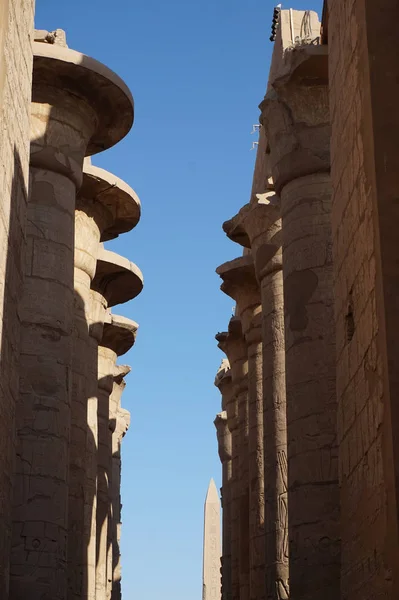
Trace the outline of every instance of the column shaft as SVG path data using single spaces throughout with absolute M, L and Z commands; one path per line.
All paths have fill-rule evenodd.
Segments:
M 262 342 L 258 339 L 248 344 L 248 447 L 249 469 L 249 494 L 250 512 L 249 516 L 250 538 L 250 600 L 257 600 L 264 597 L 265 580 L 264 575 L 265 559 L 264 536 L 264 469 L 263 446 L 263 403 L 262 380 Z M 251 334 L 255 333 L 252 329 Z
M 239 431 L 237 426 L 232 432 L 232 453 L 231 468 L 230 491 L 230 568 L 231 600 L 239 600 L 239 475 L 238 468 L 240 447 L 239 449 Z
M 263 367 L 264 429 L 265 527 L 266 557 L 265 555 L 266 572 L 267 600 L 285 600 L 289 598 L 288 533 L 287 465 L 286 397 L 285 392 L 285 354 L 284 331 L 283 278 L 281 268 L 264 276 L 261 281 L 262 311 Z
M 281 189 L 285 323 L 287 407 L 290 527 L 290 578 L 291 592 L 295 598 L 310 600 L 336 600 L 339 588 L 340 550 L 338 525 L 339 515 L 339 494 L 337 464 L 337 410 L 335 388 L 335 340 L 333 302 L 330 210 L 331 198 L 330 177 L 326 172 L 295 179 Z
M 227 413 L 228 425 L 231 436 L 231 465 L 230 498 L 230 533 L 231 555 L 231 594 L 232 600 L 249 600 L 249 515 L 248 492 L 248 371 L 247 349 L 242 331 L 241 320 L 237 317 L 233 317 L 229 324 L 229 331 L 217 335 L 218 345 L 221 350 L 226 353 L 230 364 L 231 384 L 223 397 L 226 401 L 225 408 Z
M 221 562 L 222 584 L 222 600 L 230 600 L 231 596 L 231 488 L 230 490 L 232 467 L 231 463 L 232 455 L 232 437 L 228 425 L 227 411 L 224 411 L 218 414 L 214 422 L 217 431 L 218 447 L 219 455 L 222 465 L 222 551 Z M 223 381 L 218 384 L 223 395 Z M 224 376 L 230 378 L 228 371 Z M 223 396 L 222 407 L 224 403 L 225 399 Z
M 66 596 L 67 515 L 68 483 L 68 457 L 72 353 L 73 266 L 75 183 L 65 176 L 47 169 L 31 168 L 31 191 L 28 209 L 27 254 L 24 291 L 21 308 L 22 319 L 20 400 L 17 415 L 18 446 L 14 500 L 14 530 L 10 592 L 13 600 L 28 598 L 38 600 L 47 595 L 55 600 L 64 600 Z
M 116 362 L 116 353 L 110 349 L 99 345 L 98 364 L 98 452 L 97 475 L 98 479 L 97 488 L 97 516 L 96 525 L 97 529 L 96 540 L 96 600 L 108 600 L 110 587 L 107 580 L 112 578 L 112 574 L 108 572 L 109 549 L 108 545 L 110 538 L 109 528 L 111 527 L 112 487 L 112 433 L 109 427 L 110 403 L 110 394 L 112 393 L 114 380 L 113 375 Z
M 95 203 L 78 198 L 75 214 L 74 326 L 73 337 L 72 390 L 70 451 L 69 516 L 68 562 L 69 598 L 79 600 L 83 597 L 91 600 L 95 599 L 95 535 L 97 492 L 97 396 L 98 340 L 92 335 L 98 333 L 99 323 L 92 323 L 94 316 L 91 287 L 96 268 L 96 263 L 101 234 L 99 224 L 103 225 L 107 221 L 104 209 Z
M 250 559 L 249 514 L 250 510 L 249 495 L 249 450 L 248 446 L 249 430 L 248 399 L 248 389 L 241 389 L 237 394 L 238 413 L 239 425 L 239 463 L 238 467 L 239 477 L 239 483 L 238 487 L 239 497 L 239 518 L 238 522 L 239 528 L 239 600 L 249 600 L 250 596 Z

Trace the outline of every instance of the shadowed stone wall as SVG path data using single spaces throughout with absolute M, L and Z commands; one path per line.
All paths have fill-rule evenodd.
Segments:
M 25 226 L 28 184 L 29 154 L 29 115 L 32 74 L 32 50 L 31 46 L 33 30 L 34 0 L 0 0 L 0 215 L 0 418 L 0 598 L 7 598 L 8 592 L 10 541 L 11 535 L 11 502 L 15 453 L 15 410 L 19 384 L 19 325 L 18 302 L 21 292 L 25 245 Z
M 398 416 L 399 350 L 398 325 L 399 265 L 398 224 L 399 154 L 397 141 L 399 128 L 398 103 L 399 54 L 397 41 L 398 3 L 391 0 L 376 3 L 368 0 L 328 0 L 328 30 L 330 103 L 332 130 L 331 148 L 333 196 L 332 211 L 335 293 L 335 324 L 336 328 L 339 461 L 341 499 L 342 571 L 342 598 L 369 600 L 376 598 L 397 598 L 399 593 L 397 568 L 398 560 L 397 494 L 398 469 Z

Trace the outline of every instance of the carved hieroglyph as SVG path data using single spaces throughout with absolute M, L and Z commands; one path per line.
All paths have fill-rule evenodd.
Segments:
M 214 480 L 211 479 L 206 496 L 204 512 L 203 573 L 203 600 L 220 600 L 221 596 L 221 581 L 220 568 L 221 546 L 220 517 L 220 502 L 218 492 Z

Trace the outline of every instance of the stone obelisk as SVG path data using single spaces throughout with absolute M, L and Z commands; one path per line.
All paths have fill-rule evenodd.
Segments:
M 220 514 L 220 502 L 218 492 L 214 481 L 212 478 L 209 484 L 204 507 L 204 531 L 203 554 L 203 600 L 221 600 L 221 575 L 220 571 L 221 547 Z

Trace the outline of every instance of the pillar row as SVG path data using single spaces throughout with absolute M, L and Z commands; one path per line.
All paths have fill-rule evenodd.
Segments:
M 219 369 L 215 379 L 215 385 L 219 390 L 222 396 L 222 412 L 218 413 L 214 422 L 217 433 L 219 458 L 222 464 L 222 556 L 222 600 L 231 600 L 232 588 L 231 590 L 232 567 L 232 521 L 231 506 L 233 477 L 232 464 L 232 439 L 233 435 L 229 427 L 229 420 L 227 410 L 227 406 L 231 407 L 232 403 L 233 389 L 230 366 L 228 360 L 224 359 Z M 237 563 L 233 566 L 237 570 Z M 236 545 L 238 540 L 233 540 Z
M 264 566 L 264 470 L 263 447 L 263 403 L 262 380 L 262 352 L 261 305 L 260 290 L 256 279 L 254 265 L 251 255 L 246 255 L 224 264 L 217 268 L 217 272 L 223 280 L 221 290 L 234 299 L 237 303 L 237 309 L 241 320 L 248 353 L 248 421 L 249 431 L 248 440 L 249 462 L 249 509 L 250 569 L 250 580 L 249 584 L 250 600 L 254 600 L 265 595 Z
M 232 240 L 251 250 L 255 265 L 256 276 L 260 286 L 262 306 L 263 376 L 263 414 L 265 505 L 265 556 L 266 596 L 267 600 L 285 600 L 289 597 L 288 532 L 287 465 L 287 441 L 286 418 L 284 317 L 280 207 L 278 198 L 272 190 L 255 195 L 255 201 L 245 205 L 233 219 L 224 223 L 223 229 Z
M 99 427 L 98 436 L 98 453 L 88 452 L 87 461 L 87 486 L 96 485 L 97 493 L 97 507 L 96 512 L 92 514 L 92 530 L 97 533 L 91 537 L 90 544 L 91 552 L 95 559 L 95 578 L 96 600 L 105 600 L 110 586 L 107 573 L 108 555 L 108 528 L 109 520 L 108 509 L 110 498 L 109 482 L 110 478 L 110 465 L 107 459 L 108 454 L 106 448 L 112 446 L 105 424 L 109 418 L 109 398 L 113 388 L 113 375 L 117 354 L 116 348 L 109 342 L 107 337 L 109 313 L 108 309 L 116 305 L 125 303 L 134 298 L 141 292 L 143 285 L 143 277 L 138 267 L 125 258 L 113 252 L 101 248 L 98 255 L 96 273 L 92 283 L 92 320 L 93 332 L 99 335 L 98 360 L 98 400 L 96 404 L 88 414 L 89 427 Z
M 31 184 L 27 223 L 27 252 L 24 287 L 21 303 L 21 321 L 20 398 L 17 414 L 17 457 L 13 506 L 13 534 L 10 579 L 10 595 L 14 600 L 51 598 L 55 600 L 65 600 L 67 596 L 68 475 L 69 467 L 68 454 L 70 434 L 73 310 L 74 216 L 76 193 L 82 182 L 82 167 L 84 156 L 112 146 L 129 131 L 133 119 L 132 98 L 124 83 L 111 71 L 95 60 L 62 46 L 33 43 L 34 59 L 31 117 Z
M 232 390 L 230 396 L 230 391 L 224 387 L 223 398 L 226 398 L 226 405 L 222 407 L 226 410 L 228 426 L 232 437 L 232 478 L 230 487 L 231 523 L 231 594 L 232 600 L 249 600 L 249 505 L 248 444 L 248 366 L 247 349 L 242 331 L 241 322 L 238 317 L 234 317 L 230 321 L 228 331 L 217 334 L 218 347 L 225 353 L 228 358 L 230 366 Z
M 103 428 L 99 430 L 99 469 L 103 469 L 107 476 L 108 482 L 108 505 L 106 579 L 106 598 L 114 600 L 120 599 L 121 566 L 120 561 L 121 513 L 120 488 L 121 477 L 120 472 L 120 443 L 127 430 L 126 423 L 130 423 L 130 414 L 121 407 L 121 396 L 126 384 L 124 379 L 131 369 L 127 366 L 114 365 L 112 374 L 113 382 L 108 404 L 108 417 L 105 413 L 106 404 L 100 407 L 99 414 Z M 108 349 L 118 357 L 122 356 L 131 349 L 135 342 L 138 326 L 135 322 L 122 316 L 113 314 L 108 311 L 104 326 L 101 346 Z M 115 460 L 119 466 L 116 470 Z M 100 460 L 102 450 L 103 460 Z
M 90 159 L 85 159 L 82 185 L 77 196 L 75 214 L 74 293 L 74 313 L 72 381 L 71 428 L 69 466 L 68 543 L 69 551 L 68 562 L 69 598 L 79 600 L 84 596 L 92 599 L 95 594 L 95 547 L 90 541 L 96 537 L 95 522 L 97 496 L 96 491 L 96 457 L 98 441 L 97 424 L 97 389 L 98 345 L 102 329 L 102 315 L 93 314 L 92 307 L 91 285 L 97 269 L 97 259 L 102 250 L 101 241 L 111 239 L 133 228 L 140 218 L 140 202 L 134 191 L 122 181 L 110 173 L 92 165 Z

